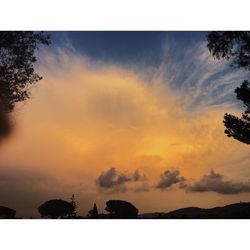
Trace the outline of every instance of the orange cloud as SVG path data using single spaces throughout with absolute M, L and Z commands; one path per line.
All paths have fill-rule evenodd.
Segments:
M 229 107 L 222 105 L 215 107 L 202 105 L 192 109 L 187 105 L 191 97 L 182 91 L 174 90 L 170 87 L 168 80 L 158 77 L 147 80 L 139 74 L 122 67 L 93 62 L 84 57 L 62 51 L 58 54 L 46 53 L 42 55 L 43 63 L 39 68 L 44 78 L 32 91 L 32 98 L 20 110 L 17 114 L 17 127 L 15 136 L 8 142 L 2 150 L 1 163 L 27 169 L 36 168 L 66 183 L 72 183 L 80 189 L 93 193 L 93 199 L 99 199 L 103 202 L 108 196 L 100 196 L 95 185 L 96 178 L 104 170 L 114 166 L 121 171 L 133 171 L 137 168 L 147 175 L 152 183 L 156 182 L 163 171 L 170 168 L 178 168 L 185 177 L 193 179 L 198 177 L 207 172 L 212 168 L 221 172 L 226 172 L 237 178 L 243 177 L 250 172 L 247 167 L 249 163 L 247 146 L 227 138 L 223 133 L 224 128 L 222 123 L 223 115 Z M 140 193 L 125 193 L 122 197 L 137 202 L 143 211 L 149 211 L 153 207 L 146 206 L 143 197 L 155 205 L 155 210 L 161 210 L 181 206 L 183 201 L 203 204 L 207 205 L 206 201 L 194 194 L 186 194 L 182 191 L 171 190 L 168 194 L 157 191 L 148 192 L 146 197 Z M 169 206 L 165 196 L 174 204 Z

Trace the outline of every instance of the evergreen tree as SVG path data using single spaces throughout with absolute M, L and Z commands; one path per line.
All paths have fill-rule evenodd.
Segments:
M 207 37 L 208 41 L 207 45 L 212 55 L 217 59 L 221 59 L 232 60 L 234 66 L 250 71 L 250 32 L 241 32 L 239 31 L 235 32 L 217 31 L 215 32 L 209 32 Z M 250 83 L 246 80 L 244 80 L 240 87 L 236 88 L 235 92 L 238 99 L 243 102 L 244 106 L 246 109 L 242 114 L 240 118 L 233 115 L 227 113 L 225 114 L 223 122 L 226 128 L 225 133 L 228 137 L 232 137 L 237 140 L 246 144 L 250 144 L 250 115 L 249 117 L 250 109 Z
M 98 210 L 95 202 L 93 208 L 94 209 L 91 209 L 88 213 L 88 217 L 91 218 L 98 218 Z
M 71 197 L 71 202 L 73 209 L 71 215 L 72 217 L 76 217 L 77 216 L 77 212 L 76 211 L 77 207 L 75 199 L 75 195 L 73 194 Z

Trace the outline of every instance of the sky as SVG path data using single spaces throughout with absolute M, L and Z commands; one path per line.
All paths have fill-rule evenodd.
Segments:
M 15 121 L 15 129 L 11 137 L 1 145 L 0 156 L 0 199 L 3 205 L 17 210 L 17 216 L 28 217 L 39 217 L 37 207 L 47 200 L 56 198 L 69 200 L 72 194 L 75 194 L 79 215 L 86 215 L 95 202 L 100 212 L 104 212 L 105 202 L 111 199 L 129 200 L 138 208 L 140 213 L 157 212 L 167 212 L 178 208 L 191 206 L 208 207 L 220 206 L 235 202 L 248 201 L 250 189 L 249 149 L 246 145 L 225 136 L 223 122 L 224 113 L 240 114 L 242 107 L 235 98 L 234 89 L 246 78 L 246 72 L 231 68 L 230 62 L 215 60 L 210 54 L 206 46 L 206 32 L 50 32 L 52 43 L 49 47 L 41 47 L 37 54 L 36 71 L 44 78 L 31 89 L 31 98 L 18 106 L 14 113 Z

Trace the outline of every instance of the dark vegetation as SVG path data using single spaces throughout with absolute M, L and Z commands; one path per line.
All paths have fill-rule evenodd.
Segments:
M 5 138 L 12 130 L 14 122 L 10 114 L 14 109 L 17 103 L 27 100 L 30 96 L 30 86 L 42 79 L 42 77 L 37 74 L 34 69 L 34 64 L 37 60 L 35 53 L 40 44 L 48 45 L 50 42 L 50 38 L 42 32 L 20 31 L 1 31 L 0 34 L 0 139 Z
M 179 209 L 169 212 L 138 214 L 139 212 L 137 208 L 131 203 L 127 201 L 121 200 L 109 200 L 106 204 L 106 209 L 107 213 L 103 213 L 99 214 L 96 203 L 94 203 L 93 208 L 88 212 L 87 216 L 82 216 L 77 213 L 75 200 L 67 201 L 59 199 L 55 199 L 47 201 L 38 207 L 38 210 L 42 218 L 55 219 L 250 219 L 250 202 L 243 202 L 227 205 L 223 207 L 208 208 L 208 209 L 196 207 L 189 207 Z M 0 206 L 0 219 L 15 219 L 16 211 L 7 207 Z
M 216 59 L 220 59 L 231 60 L 234 67 L 245 70 L 249 72 L 250 70 L 250 32 L 244 31 L 231 32 L 227 31 L 217 31 L 215 32 L 209 32 L 207 38 L 208 42 L 207 46 L 211 53 Z M 250 144 L 250 115 L 249 117 L 250 109 L 250 84 L 248 80 L 244 80 L 239 87 L 236 88 L 235 91 L 237 99 L 243 102 L 245 110 L 240 118 L 231 114 L 226 113 L 224 117 L 225 133 L 228 137 L 231 137 L 243 143 Z
M 63 218 L 68 216 L 72 216 L 74 212 L 74 207 L 72 203 L 59 199 L 53 199 L 55 200 L 51 200 L 47 201 L 37 208 L 42 217 L 47 217 L 52 219 Z
M 134 205 L 129 202 L 121 200 L 111 200 L 106 203 L 106 207 L 105 210 L 110 213 L 110 217 L 115 218 L 136 218 L 138 214 L 138 210 Z
M 10 208 L 2 206 L 0 206 L 0 218 L 3 219 L 11 219 L 15 217 L 16 213 L 16 211 Z
M 137 218 L 138 213 L 138 209 L 134 205 L 129 202 L 121 200 L 111 200 L 106 202 L 106 206 L 105 210 L 109 213 L 105 214 L 99 214 L 96 203 L 95 202 L 92 209 L 88 212 L 87 216 L 82 217 L 78 215 L 76 210 L 77 208 L 74 195 L 71 196 L 71 201 L 67 201 L 59 199 L 55 199 L 47 201 L 38 207 L 38 210 L 42 218 L 59 219 L 57 218 L 64 219 L 78 219 L 83 218 L 96 219 L 101 218 L 106 219 L 104 218 L 113 219 L 128 219 Z
M 43 78 L 34 71 L 34 64 L 37 60 L 35 53 L 40 44 L 49 45 L 51 39 L 42 32 L 20 31 L 0 32 L 0 140 L 11 133 L 13 125 L 13 119 L 10 115 L 15 108 L 17 103 L 25 101 L 30 97 L 30 87 Z M 127 201 L 119 200 L 111 200 L 106 203 L 106 214 L 99 214 L 96 203 L 85 218 L 76 214 L 77 205 L 73 194 L 70 201 L 55 199 L 47 201 L 39 206 L 38 210 L 42 218 L 48 218 L 55 219 L 59 218 L 70 219 L 88 218 L 93 219 L 123 219 L 148 218 L 171 219 L 229 219 L 250 218 L 250 203 L 238 203 L 225 206 L 208 209 L 193 207 L 179 209 L 168 213 L 164 213 L 142 214 L 138 216 L 139 211 L 134 205 Z M 207 46 L 213 56 L 217 59 L 231 60 L 233 66 L 239 68 L 250 71 L 250 32 L 217 32 L 209 32 L 207 38 L 208 42 Z M 228 136 L 246 144 L 250 144 L 250 84 L 248 80 L 244 80 L 241 84 L 235 91 L 237 99 L 243 102 L 245 109 L 240 118 L 233 115 L 226 113 L 223 121 L 226 128 L 225 132 Z M 15 219 L 16 211 L 8 207 L 0 206 L 0 218 L 5 219 Z

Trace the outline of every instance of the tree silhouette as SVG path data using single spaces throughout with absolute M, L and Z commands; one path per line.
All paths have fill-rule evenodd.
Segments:
M 66 202 L 68 201 L 57 199 L 53 199 L 55 200 L 51 200 L 47 201 L 38 207 L 38 210 L 42 217 L 47 217 L 53 219 L 62 218 L 66 216 L 70 216 L 74 213 L 75 209 L 71 202 Z
M 71 202 L 73 209 L 72 213 L 69 215 L 72 217 L 76 217 L 77 216 L 77 212 L 76 211 L 77 207 L 75 199 L 75 195 L 73 194 L 71 197 Z
M 10 208 L 2 206 L 0 206 L 0 218 L 3 219 L 11 219 L 15 217 L 16 211 Z
M 207 46 L 212 55 L 217 59 L 224 59 L 228 60 L 232 58 L 233 66 L 240 68 L 250 71 L 250 32 L 240 32 L 242 31 L 235 32 L 217 31 L 215 32 L 209 32 L 207 38 L 208 42 Z M 237 140 L 246 144 L 250 144 L 250 115 L 249 117 L 250 109 L 250 83 L 246 80 L 235 90 L 237 98 L 243 102 L 246 109 L 242 114 L 240 118 L 233 115 L 227 113 L 225 114 L 223 122 L 226 128 L 225 133 L 228 137 L 232 137 Z
M 122 200 L 108 200 L 110 201 L 106 202 L 106 206 L 105 210 L 109 212 L 111 218 L 136 218 L 138 214 L 138 210 L 134 205 L 129 202 Z
M 94 209 L 91 209 L 88 213 L 88 218 L 98 218 L 98 210 L 95 202 L 93 208 Z
M 9 113 L 12 112 L 16 104 L 29 98 L 30 94 L 29 87 L 33 84 L 42 79 L 34 70 L 34 64 L 37 60 L 35 54 L 39 44 L 43 44 L 48 45 L 50 42 L 50 38 L 42 32 L 20 31 L 1 31 L 0 34 L 0 136 L 3 136 L 7 134 L 11 131 L 12 125 Z

